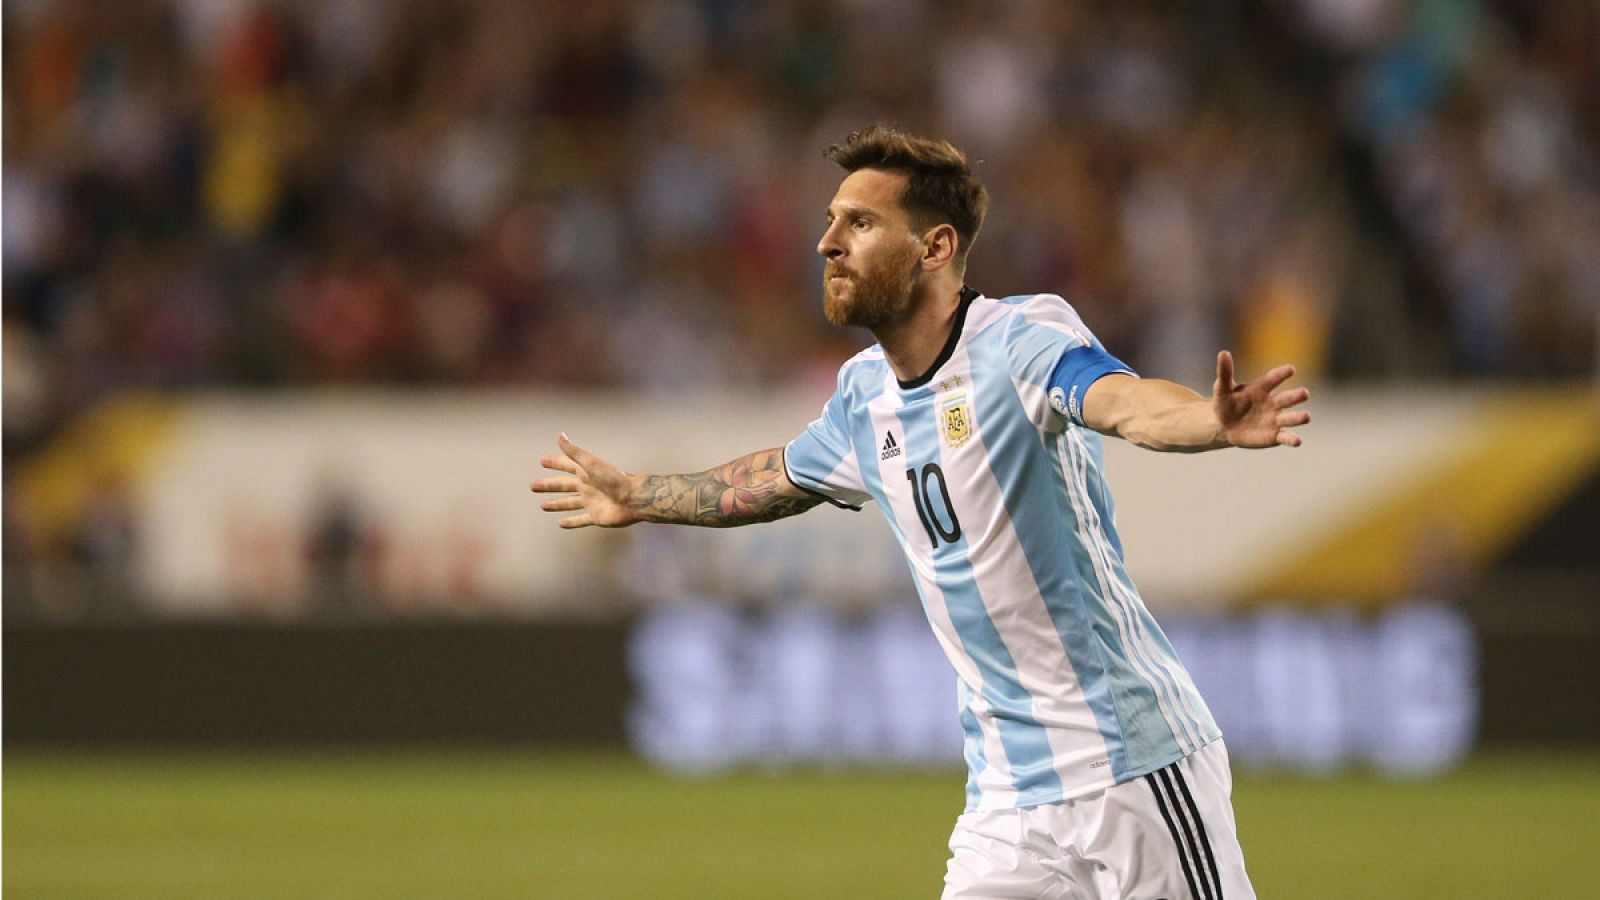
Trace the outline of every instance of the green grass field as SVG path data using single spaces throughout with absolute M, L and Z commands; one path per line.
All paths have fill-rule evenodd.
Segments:
M 620 753 L 566 754 L 449 751 L 324 753 L 17 753 L 4 759 L 4 891 L 18 898 L 428 897 L 768 898 L 937 897 L 946 837 L 962 798 L 959 771 L 750 773 L 694 779 L 666 777 Z M 1486 754 L 1446 779 L 1402 783 L 1360 773 L 1327 780 L 1239 773 L 1234 800 L 1252 876 L 1263 898 L 1593 897 L 1600 869 L 1600 758 Z

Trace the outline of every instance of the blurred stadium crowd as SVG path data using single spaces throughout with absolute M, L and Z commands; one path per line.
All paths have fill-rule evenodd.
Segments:
M 4 426 L 7 463 L 31 453 L 74 416 L 118 390 L 237 386 L 610 386 L 657 392 L 728 383 L 825 382 L 861 337 L 832 332 L 820 316 L 814 244 L 838 173 L 820 155 L 827 145 L 875 118 L 946 135 L 969 150 L 996 199 L 968 280 L 991 296 L 1045 289 L 1067 294 L 1110 348 L 1147 372 L 1204 386 L 1216 347 L 1236 347 L 1246 368 L 1289 359 L 1313 379 L 1589 376 L 1596 366 L 1600 289 L 1600 14 L 1592 4 L 1501 0 L 1216 0 L 1199 4 L 850 0 L 591 0 L 532 4 L 512 0 L 18 0 L 4 6 Z M 101 539 L 120 553 L 130 541 L 112 515 Z
M 1225 344 L 1341 377 L 1462 374 L 1579 375 L 1592 370 L 1600 279 L 1600 68 L 1595 8 L 1577 3 L 1400 0 L 1197 3 L 1188 14 L 1158 3 L 594 0 L 570 3 L 253 0 L 33 1 L 5 6 L 5 396 L 7 443 L 39 435 L 109 392 L 130 386 L 382 384 L 589 384 L 676 387 L 746 375 L 769 382 L 840 358 L 818 312 L 813 243 L 834 177 L 819 151 L 852 128 L 879 117 L 949 135 L 975 155 L 997 198 L 970 280 L 990 294 L 1046 289 L 1068 293 L 1110 345 L 1147 371 L 1206 380 L 1212 349 Z

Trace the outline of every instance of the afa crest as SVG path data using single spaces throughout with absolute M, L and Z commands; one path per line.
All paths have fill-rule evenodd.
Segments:
M 971 408 L 964 394 L 957 394 L 942 401 L 940 405 L 940 419 L 945 442 L 952 447 L 960 447 L 973 435 L 973 424 Z

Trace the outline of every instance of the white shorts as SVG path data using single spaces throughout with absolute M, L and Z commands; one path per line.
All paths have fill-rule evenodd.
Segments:
M 1246 874 L 1231 805 L 1231 780 L 1226 749 L 1220 740 L 1159 771 L 1080 798 L 1028 808 L 969 812 L 959 817 L 951 837 L 944 898 L 1079 898 L 1089 900 L 1248 900 L 1256 897 Z

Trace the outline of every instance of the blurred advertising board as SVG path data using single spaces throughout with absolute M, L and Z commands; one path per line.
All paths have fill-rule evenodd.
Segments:
M 359 607 L 382 614 L 439 613 L 614 617 L 632 604 L 694 593 L 759 602 L 765 596 L 800 593 L 847 607 L 906 592 L 905 562 L 874 507 L 855 513 L 825 507 L 769 526 L 724 530 L 668 528 L 562 531 L 527 488 L 559 431 L 632 471 L 697 471 L 752 450 L 784 444 L 816 414 L 822 398 L 812 393 L 668 396 L 627 393 L 388 393 L 222 394 L 180 399 L 130 398 L 80 422 L 20 475 L 19 516 L 42 545 L 79 535 L 76 546 L 127 548 L 120 561 L 141 603 L 166 615 L 295 617 L 319 608 Z M 1206 611 L 1289 602 L 1378 608 L 1426 592 L 1431 580 L 1480 566 L 1594 468 L 1600 455 L 1600 408 L 1589 394 L 1553 393 L 1317 390 L 1304 449 L 1167 456 L 1107 440 L 1106 460 L 1130 571 L 1155 610 Z
M 696 772 L 738 765 L 875 763 L 960 764 L 961 739 L 955 678 L 913 598 L 903 598 L 862 613 L 842 612 L 801 596 L 762 613 L 692 597 L 643 614 L 631 633 L 627 655 L 635 689 L 626 720 L 631 743 L 643 756 L 669 768 Z M 1476 739 L 1479 708 L 1477 641 L 1462 612 L 1448 605 L 1420 603 L 1392 607 L 1377 616 L 1357 616 L 1346 610 L 1264 610 L 1250 615 L 1171 617 L 1164 627 L 1222 727 L 1233 759 L 1249 765 L 1318 772 L 1362 764 L 1401 776 L 1446 770 L 1470 752 Z

